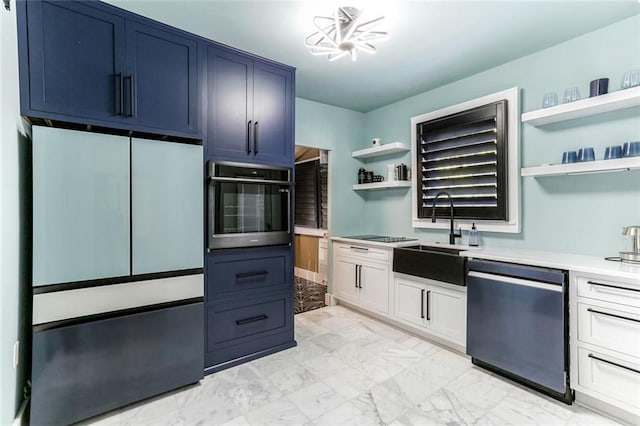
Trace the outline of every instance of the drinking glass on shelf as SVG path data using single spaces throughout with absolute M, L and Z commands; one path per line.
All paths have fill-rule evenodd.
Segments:
M 549 92 L 544 94 L 542 105 L 543 108 L 546 108 L 550 107 L 555 106 L 558 104 L 558 100 L 557 93 L 555 92 Z
M 580 94 L 579 87 L 575 86 L 573 87 L 567 88 L 564 93 L 563 101 L 566 103 L 576 101 L 580 99 Z
M 621 84 L 621 89 L 626 89 L 631 87 L 640 86 L 640 69 L 634 69 L 624 73 Z

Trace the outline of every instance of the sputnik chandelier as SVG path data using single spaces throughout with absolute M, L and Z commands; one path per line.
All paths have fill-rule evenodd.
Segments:
M 352 7 L 339 7 L 333 16 L 315 16 L 313 22 L 318 31 L 305 38 L 305 44 L 313 55 L 327 55 L 331 62 L 349 54 L 354 62 L 356 58 L 356 52 L 361 51 L 372 54 L 376 52 L 376 48 L 370 43 L 375 40 L 383 40 L 389 37 L 388 32 L 374 31 L 372 30 L 384 20 L 384 15 L 365 22 L 362 18 L 362 10 Z

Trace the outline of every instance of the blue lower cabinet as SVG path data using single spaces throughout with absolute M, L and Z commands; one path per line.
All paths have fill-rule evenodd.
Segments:
M 207 274 L 206 282 L 207 290 L 207 302 L 214 303 L 221 298 L 233 294 L 242 293 L 250 296 L 259 291 L 283 291 L 292 288 L 292 274 L 293 268 L 292 264 L 291 247 L 271 247 L 239 251 L 235 250 L 222 251 L 213 255 L 208 255 L 206 260 Z
M 293 324 L 292 291 L 288 291 L 252 299 L 242 298 L 211 306 L 206 309 L 207 351 L 205 356 L 206 372 L 208 373 L 229 367 L 276 351 L 295 346 Z
M 203 377 L 203 332 L 204 316 L 203 303 L 199 302 L 111 317 L 54 328 L 36 327 L 33 334 L 32 391 L 30 417 L 31 425 L 55 425 L 70 424 L 143 399 L 189 384 L 197 382 Z

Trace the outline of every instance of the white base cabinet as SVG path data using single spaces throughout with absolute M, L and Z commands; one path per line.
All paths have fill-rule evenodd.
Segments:
M 431 280 L 408 276 L 396 273 L 394 283 L 394 317 L 399 321 L 418 326 L 420 330 L 450 342 L 461 347 L 466 347 L 466 287 L 453 286 Z
M 585 394 L 588 398 L 584 405 L 591 405 L 591 400 L 605 403 L 604 407 L 596 407 L 633 424 L 640 424 L 640 281 L 615 278 L 572 271 L 570 275 L 571 285 L 570 301 L 571 387 L 576 390 L 576 402 L 584 402 L 579 398 Z
M 338 299 L 378 313 L 387 314 L 389 310 L 389 259 L 391 255 L 391 249 L 344 244 L 334 244 L 334 260 L 333 291 Z
M 393 259 L 393 249 L 385 247 L 333 242 L 333 292 L 338 301 L 371 314 L 394 325 L 410 331 L 464 353 L 466 349 L 466 306 L 467 288 L 455 285 L 393 272 L 391 267 Z

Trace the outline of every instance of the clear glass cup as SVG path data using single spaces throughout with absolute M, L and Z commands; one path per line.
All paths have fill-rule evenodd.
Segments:
M 573 87 L 567 88 L 564 93 L 563 101 L 566 103 L 576 101 L 580 99 L 580 92 L 579 87 L 575 86 Z
M 640 86 L 640 69 L 634 69 L 624 73 L 621 84 L 621 89 L 626 89 L 631 87 Z
M 557 93 L 555 92 L 549 92 L 544 94 L 542 105 L 543 108 L 547 108 L 555 106 L 558 104 L 558 100 Z

